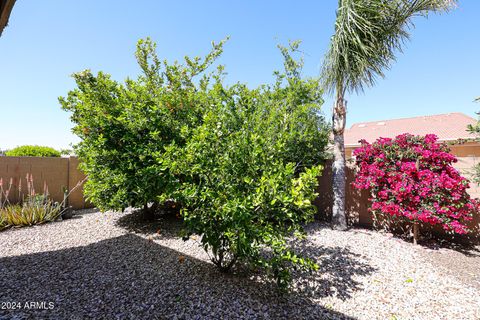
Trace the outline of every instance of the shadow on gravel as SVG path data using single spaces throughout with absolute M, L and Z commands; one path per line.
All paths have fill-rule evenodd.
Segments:
M 155 234 L 157 238 L 178 238 L 182 227 L 182 221 L 174 215 L 169 214 L 157 215 L 154 221 L 148 221 L 144 220 L 142 215 L 141 210 L 136 210 L 131 213 L 122 217 L 116 221 L 116 226 L 120 227 L 128 231 L 133 233 L 150 235 Z
M 120 319 L 219 319 L 355 319 L 315 304 L 303 294 L 292 293 L 282 296 L 269 284 L 261 283 L 234 275 L 229 275 L 218 273 L 212 264 L 190 257 L 184 257 L 178 252 L 133 234 L 122 236 L 98 242 L 87 246 L 0 259 L 0 277 L 2 281 L 2 287 L 0 291 L 0 302 L 19 301 L 23 307 L 19 310 L 0 310 L 0 318 L 37 318 L 74 319 L 97 318 Z M 51 301 L 54 305 L 53 309 L 25 309 L 23 304 L 27 302 L 45 302 L 44 307 Z M 344 253 L 325 252 L 335 259 L 343 260 Z
M 429 239 L 419 242 L 419 245 L 428 249 L 433 250 L 450 249 L 462 254 L 468 257 L 480 258 L 480 244 L 461 242 L 455 242 L 447 240 L 441 239 Z
M 74 216 L 80 216 L 88 214 L 95 213 L 99 212 L 99 209 L 95 208 L 88 208 L 86 209 L 82 209 L 74 210 Z
M 319 271 L 314 273 L 297 274 L 296 276 L 299 280 L 297 284 L 299 291 L 306 295 L 316 299 L 328 296 L 334 296 L 339 299 L 346 300 L 350 298 L 354 292 L 363 289 L 359 281 L 355 280 L 356 277 L 367 276 L 378 270 L 368 264 L 360 255 L 353 252 L 347 248 L 339 247 L 322 247 L 314 246 L 305 242 L 300 244 L 295 245 L 297 251 L 303 255 L 311 258 L 315 260 L 319 266 Z
M 480 290 L 480 271 L 479 267 L 480 263 L 480 245 L 466 244 L 434 240 L 419 243 L 425 248 L 430 250 L 421 250 L 421 255 L 432 265 L 437 269 L 445 270 L 450 276 L 459 280 L 468 286 L 472 286 Z
M 320 268 L 318 272 L 314 273 L 298 273 L 294 275 L 298 280 L 296 292 L 314 299 L 330 296 L 334 296 L 340 299 L 345 300 L 350 298 L 352 293 L 362 289 L 359 282 L 355 280 L 355 276 L 366 276 L 377 270 L 361 259 L 359 255 L 345 248 L 339 247 L 330 248 L 314 246 L 305 241 L 301 241 L 294 244 L 295 250 L 299 253 L 316 261 Z M 155 233 L 155 239 L 164 238 L 179 238 L 179 233 L 182 228 L 182 221 L 174 216 L 170 215 L 157 216 L 157 219 L 153 221 L 146 221 L 143 219 L 140 211 L 135 211 L 121 218 L 117 222 L 117 226 L 124 228 L 130 232 L 150 235 Z M 250 271 L 240 268 L 237 270 L 245 276 Z M 323 227 L 331 228 L 328 225 L 319 225 Z M 307 225 L 307 229 L 311 228 Z M 275 290 L 274 286 L 271 290 Z

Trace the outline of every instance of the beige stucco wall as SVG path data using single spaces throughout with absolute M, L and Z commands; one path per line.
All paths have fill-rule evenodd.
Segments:
M 451 153 L 457 156 L 458 157 L 475 157 L 480 158 L 480 143 L 476 142 L 467 142 L 462 144 L 450 145 Z
M 3 180 L 4 188 L 10 179 L 14 182 L 10 197 L 12 202 L 18 201 L 18 193 L 19 181 L 22 180 L 22 188 L 25 188 L 25 177 L 27 173 L 33 175 L 34 185 L 37 192 L 43 192 L 44 183 L 48 185 L 50 195 L 56 201 L 62 201 L 64 188 L 72 189 L 78 182 L 83 180 L 85 176 L 78 168 L 79 161 L 76 157 L 62 158 L 18 157 L 0 157 L 0 176 Z M 348 164 L 347 175 L 346 209 L 350 224 L 372 225 L 372 216 L 368 211 L 369 204 L 367 191 L 358 191 L 351 187 L 354 177 L 354 169 L 351 159 Z M 328 219 L 331 215 L 332 205 L 332 175 L 331 164 L 327 163 L 322 174 L 319 178 L 318 197 L 315 202 L 319 211 L 319 215 Z M 458 157 L 458 162 L 454 165 L 467 178 L 472 172 L 472 167 L 480 161 L 480 145 L 473 148 L 467 148 L 451 149 L 463 154 L 473 152 L 475 156 L 463 157 Z M 80 209 L 92 207 L 90 203 L 85 202 L 81 186 L 69 196 L 69 204 L 76 209 Z M 480 187 L 471 182 L 470 195 L 480 198 Z M 480 216 L 471 225 L 479 226 L 480 222 Z
M 48 191 L 52 199 L 59 202 L 63 201 L 63 191 L 66 189 L 71 190 L 78 182 L 83 180 L 85 176 L 82 172 L 78 170 L 78 159 L 75 157 L 65 158 L 43 157 L 10 157 L 2 156 L 0 159 L 0 176 L 3 180 L 3 189 L 7 188 L 10 181 L 14 182 L 9 196 L 10 202 L 17 202 L 22 195 L 26 193 L 26 175 L 31 173 L 36 193 L 44 193 L 44 185 L 48 185 Z M 80 187 L 70 194 L 68 204 L 72 206 L 76 209 L 82 209 L 92 206 L 84 201 L 82 188 Z
M 69 157 L 69 173 L 68 186 L 69 190 L 73 190 L 79 183 L 84 182 L 86 177 L 84 173 L 78 168 L 79 164 L 79 161 L 77 157 Z M 85 201 L 83 193 L 83 183 L 73 191 L 69 196 L 68 200 L 68 204 L 76 209 L 90 208 L 94 205 L 89 202 Z

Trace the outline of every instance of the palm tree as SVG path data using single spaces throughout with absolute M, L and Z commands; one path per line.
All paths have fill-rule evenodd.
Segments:
M 346 104 L 345 96 L 347 92 L 363 92 L 365 87 L 373 86 L 378 78 L 384 78 L 384 71 L 389 69 L 391 65 L 395 60 L 395 54 L 402 51 L 402 46 L 409 37 L 409 31 L 413 26 L 412 18 L 416 16 L 425 16 L 430 12 L 437 12 L 446 11 L 456 5 L 456 0 L 339 0 L 335 25 L 335 33 L 332 37 L 329 50 L 326 55 L 322 70 L 322 78 L 327 92 L 331 94 L 335 93 L 336 98 L 333 109 L 332 126 L 334 139 L 333 186 L 334 199 L 332 217 L 332 226 L 336 229 L 345 230 L 347 227 L 345 211 L 345 166 L 344 133 L 346 118 Z

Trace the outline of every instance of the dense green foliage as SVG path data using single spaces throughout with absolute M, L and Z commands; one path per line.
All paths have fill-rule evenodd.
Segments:
M 203 59 L 187 59 L 184 65 L 161 62 L 155 54 L 155 44 L 148 39 L 139 41 L 136 53 L 137 60 L 143 72 L 137 80 L 127 79 L 124 84 L 118 83 L 102 72 L 95 76 L 88 70 L 73 75 L 78 87 L 69 93 L 67 98 L 59 98 L 64 109 L 72 112 L 71 120 L 75 123 L 74 132 L 82 140 L 75 148 L 75 152 L 82 161 L 81 167 L 89 178 L 84 188 L 86 197 L 102 210 L 118 210 L 131 206 L 137 208 L 156 201 L 158 196 L 169 197 L 178 184 L 178 179 L 161 163 L 165 148 L 170 145 L 181 147 L 186 142 L 182 132 L 199 121 L 200 111 L 205 107 L 207 91 L 206 84 L 210 76 L 205 75 L 197 86 L 192 79 L 203 72 L 222 51 L 222 44 L 214 45 L 212 52 Z
M 212 260 L 221 270 L 229 270 L 237 261 L 264 268 L 282 286 L 289 282 L 291 268 L 315 269 L 316 265 L 310 260 L 299 256 L 287 246 L 287 236 L 302 234 L 301 224 L 311 220 L 315 211 L 311 202 L 315 196 L 314 192 L 328 140 L 326 125 L 318 110 L 322 102 L 318 79 L 300 79 L 302 61 L 293 60 L 291 53 L 298 48 L 298 43 L 292 43 L 290 48 L 280 48 L 285 60 L 285 73 L 275 72 L 276 80 L 273 85 L 263 85 L 255 89 L 239 84 L 228 86 L 223 83 L 223 67 L 219 66 L 213 74 L 204 72 L 222 51 L 222 43 L 214 46 L 212 52 L 204 58 L 185 58 L 185 65 L 161 63 L 155 53 L 155 45 L 147 40 L 139 42 L 136 57 L 144 73 L 136 80 L 127 80 L 124 85 L 114 81 L 101 72 L 96 77 L 87 71 L 73 75 L 79 87 L 60 100 L 64 109 L 73 112 L 74 131 L 82 140 L 75 149 L 89 178 L 85 190 L 88 199 L 102 209 L 120 209 L 130 206 L 138 207 L 152 202 L 157 203 L 174 200 L 178 202 L 185 222 L 185 235 L 198 234 L 205 250 L 212 253 Z
M 19 146 L 5 152 L 5 156 L 15 156 L 19 157 L 21 156 L 44 157 L 60 157 L 61 153 L 53 148 L 45 146 L 29 145 L 25 145 L 23 146 Z
M 218 82 L 210 94 L 212 100 L 203 117 L 203 123 L 194 129 L 186 146 L 171 158 L 176 160 L 169 165 L 179 175 L 186 176 L 178 195 L 184 205 L 183 216 L 189 233 L 203 234 L 201 243 L 213 253 L 212 260 L 222 269 L 228 269 L 238 260 L 268 269 L 281 287 L 289 282 L 289 267 L 316 268 L 314 263 L 297 255 L 287 247 L 286 237 L 295 232 L 301 232 L 300 224 L 311 220 L 315 211 L 311 201 L 315 196 L 314 192 L 321 167 L 320 163 L 325 158 L 324 149 L 328 140 L 327 130 L 318 108 L 322 102 L 317 80 L 302 81 L 299 77 L 298 66 L 291 58 L 287 50 L 282 48 L 286 61 L 286 75 L 277 74 L 277 82 L 272 86 L 265 86 L 252 90 L 239 84 L 226 89 Z

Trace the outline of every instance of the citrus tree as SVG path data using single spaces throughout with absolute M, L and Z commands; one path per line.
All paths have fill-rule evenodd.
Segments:
M 186 143 L 182 130 L 197 123 L 206 103 L 207 85 L 211 75 L 204 72 L 223 51 L 223 42 L 213 45 L 212 51 L 203 59 L 185 57 L 185 64 L 161 62 L 155 51 L 156 45 L 148 38 L 138 42 L 135 56 L 142 72 L 136 80 L 128 79 L 123 83 L 119 83 L 103 72 L 94 75 L 88 70 L 73 74 L 77 88 L 69 92 L 67 96 L 59 98 L 62 108 L 71 113 L 71 119 L 74 124 L 73 132 L 82 139 L 75 147 L 75 151 L 81 160 L 81 168 L 89 178 L 84 187 L 85 196 L 101 210 L 121 210 L 127 207 L 143 207 L 150 217 L 153 210 L 147 210 L 149 203 L 153 203 L 154 210 L 158 196 L 168 197 L 178 184 L 178 178 L 161 162 L 166 146 L 172 145 L 181 146 Z
M 290 248 L 287 242 L 289 236 L 302 234 L 302 224 L 313 220 L 315 209 L 312 202 L 316 196 L 315 190 L 326 154 L 328 139 L 327 125 L 319 112 L 322 101 L 319 79 L 301 79 L 300 74 L 302 63 L 293 59 L 290 53 L 297 49 L 298 43 L 292 43 L 290 48 L 281 48 L 285 61 L 285 73 L 276 73 L 276 82 L 272 85 L 265 85 L 252 89 L 239 83 L 230 87 L 217 83 L 209 95 L 210 102 L 204 114 L 202 124 L 192 129 L 191 136 L 183 149 L 172 148 L 172 162 L 169 166 L 175 174 L 184 176 L 178 197 L 184 206 L 182 213 L 187 229 L 187 235 L 200 234 L 203 247 L 212 253 L 212 261 L 222 270 L 227 271 L 238 262 L 263 268 L 283 287 L 289 283 L 291 268 L 317 269 L 315 262 L 299 255 Z
M 90 201 L 103 210 L 144 206 L 148 212 L 148 203 L 162 203 L 174 200 L 181 209 L 181 215 L 185 223 L 184 237 L 195 234 L 200 236 L 202 246 L 211 254 L 213 262 L 223 271 L 228 271 L 237 263 L 263 268 L 283 288 L 289 283 L 291 270 L 297 268 L 308 270 L 317 269 L 314 261 L 295 253 L 288 244 L 288 237 L 303 236 L 302 225 L 311 220 L 316 211 L 312 202 L 328 144 L 328 129 L 319 107 L 323 102 L 319 79 L 303 79 L 301 75 L 302 61 L 292 58 L 299 44 L 294 41 L 288 48 L 280 47 L 285 63 L 285 72 L 275 72 L 276 80 L 274 84 L 250 88 L 245 84 L 225 85 L 222 66 L 207 74 L 206 70 L 222 52 L 222 43 L 213 46 L 212 52 L 204 58 L 185 58 L 184 64 L 161 62 L 155 53 L 155 45 L 148 39 L 139 41 L 136 56 L 143 73 L 135 80 L 128 79 L 121 84 L 100 71 L 96 76 L 89 71 L 74 74 L 78 87 L 60 100 L 63 108 L 72 113 L 71 119 L 75 124 L 74 131 L 82 140 L 75 148 L 89 179 L 84 190 Z

